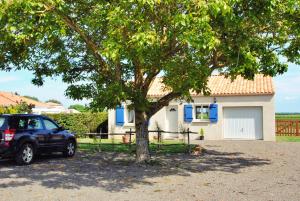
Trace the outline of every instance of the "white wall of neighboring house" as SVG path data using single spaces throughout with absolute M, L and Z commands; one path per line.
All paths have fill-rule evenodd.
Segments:
M 180 131 L 188 128 L 193 132 L 199 133 L 200 129 L 203 128 L 204 130 L 206 140 L 221 140 L 225 139 L 224 133 L 224 129 L 234 129 L 242 129 L 241 132 L 247 132 L 247 125 L 250 124 L 257 125 L 255 132 L 261 132 L 258 130 L 261 130 L 262 139 L 266 141 L 275 141 L 275 116 L 274 95 L 257 95 L 253 96 L 230 96 L 208 97 L 199 96 L 193 98 L 195 103 L 185 103 L 177 101 L 171 101 L 168 107 L 164 107 L 151 118 L 149 124 L 149 130 L 156 130 L 158 125 L 162 130 L 169 131 L 173 131 L 175 130 Z M 195 113 L 195 106 L 200 105 L 208 105 L 214 103 L 214 98 L 216 99 L 216 103 L 218 106 L 218 120 L 216 123 L 212 123 L 208 120 L 196 120 L 194 117 L 192 122 L 188 123 L 184 121 L 184 104 L 193 104 L 193 113 Z M 130 124 L 126 123 L 126 116 L 125 118 L 125 122 L 123 126 L 116 126 L 116 110 L 109 110 L 109 133 L 123 133 L 129 130 L 130 128 L 134 130 L 134 124 Z M 230 110 L 231 107 L 241 111 L 236 113 L 240 115 L 237 117 L 226 117 L 234 120 L 230 127 L 224 128 L 224 109 Z M 169 113 L 170 109 L 177 110 L 174 114 L 178 115 L 177 118 L 171 118 Z M 192 139 L 198 138 L 200 134 L 193 134 Z M 245 128 L 240 128 L 238 124 L 244 124 L 246 131 L 242 130 Z M 257 111 L 252 118 L 252 115 L 251 111 Z M 126 104 L 124 113 L 127 114 Z M 245 138 L 240 139 L 256 139 L 254 138 Z M 248 114 L 241 114 L 243 113 L 250 113 Z M 239 137 L 235 138 L 239 140 Z M 256 138 L 260 140 L 260 137 Z
M 43 113 L 47 114 L 51 114 L 66 113 L 80 113 L 80 112 L 74 109 L 67 109 L 62 106 L 56 106 L 52 107 L 36 107 L 32 109 L 33 114 L 43 114 Z
M 22 102 L 24 102 L 30 105 L 34 105 L 35 106 L 32 110 L 34 114 L 39 114 L 46 113 L 50 114 L 63 113 L 80 113 L 80 112 L 74 109 L 68 109 L 66 108 L 62 105 L 57 103 L 49 102 L 45 103 L 21 96 L 11 92 L 1 92 L 0 90 L 0 105 L 5 106 L 14 106 Z

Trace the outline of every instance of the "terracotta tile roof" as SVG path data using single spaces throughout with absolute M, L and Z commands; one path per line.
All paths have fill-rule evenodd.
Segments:
M 211 91 L 211 96 L 234 96 L 267 95 L 271 95 L 275 93 L 275 88 L 273 82 L 272 77 L 268 76 L 264 76 L 261 74 L 257 74 L 253 80 L 249 80 L 242 78 L 244 77 L 239 76 L 232 82 L 230 78 L 226 78 L 222 75 L 216 75 L 210 77 L 208 83 L 208 87 Z M 166 95 L 171 91 L 162 84 L 162 78 L 156 78 L 152 83 L 148 92 L 148 97 L 160 97 Z M 191 94 L 193 96 L 201 96 L 201 94 L 197 94 L 192 91 Z
M 45 103 L 44 103 L 20 96 L 10 92 L 0 92 L 0 105 L 3 106 L 17 105 L 18 103 L 22 102 L 22 101 L 27 103 L 28 104 L 32 104 L 36 106 L 37 107 L 48 107 L 50 106 Z

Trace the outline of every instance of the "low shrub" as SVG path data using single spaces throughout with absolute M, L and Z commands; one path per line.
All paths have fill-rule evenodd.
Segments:
M 97 129 L 100 124 L 107 120 L 108 117 L 107 112 L 99 112 L 95 113 L 87 112 L 86 113 L 72 114 L 43 114 L 56 121 L 62 126 L 74 133 L 79 137 L 83 136 L 84 134 L 89 133 L 97 132 Z

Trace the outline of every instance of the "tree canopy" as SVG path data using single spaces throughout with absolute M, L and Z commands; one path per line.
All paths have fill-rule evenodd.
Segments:
M 63 104 L 59 101 L 55 99 L 50 99 L 44 102 L 48 103 L 52 103 L 61 104 L 59 105 Z
M 73 104 L 75 105 L 71 105 L 70 104 L 69 109 L 74 109 L 80 112 L 88 112 L 89 110 L 89 108 L 83 105 L 79 104 Z
M 284 60 L 299 64 L 300 60 L 300 5 L 299 0 L 187 0 L 126 0 L 118 1 L 96 0 L 43 0 L 8 0 L 2 2 L 0 9 L 0 69 L 4 70 L 19 69 L 27 69 L 33 71 L 35 75 L 33 84 L 42 85 L 44 78 L 62 74 L 63 81 L 69 84 L 66 94 L 75 99 L 92 99 L 91 106 L 95 108 L 112 108 L 126 100 L 130 100 L 136 112 L 136 128 L 140 128 L 150 117 L 174 98 L 184 98 L 190 100 L 189 90 L 193 90 L 200 93 L 209 94 L 207 86 L 207 79 L 214 71 L 218 71 L 234 79 L 238 74 L 250 79 L 257 73 L 273 76 L 287 71 L 287 65 Z M 152 80 L 163 74 L 163 83 L 171 89 L 170 93 L 154 102 L 147 99 L 147 93 Z

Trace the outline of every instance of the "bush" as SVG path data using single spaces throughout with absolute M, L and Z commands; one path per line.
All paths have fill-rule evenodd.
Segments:
M 78 104 L 73 104 L 75 105 L 72 105 L 68 108 L 70 109 L 74 109 L 80 112 L 88 112 L 89 110 L 90 109 L 86 106 Z
M 34 108 L 34 105 L 28 104 L 25 102 L 22 101 L 16 105 L 4 106 L 0 106 L 0 114 L 30 114 L 32 112 L 32 108 Z
M 74 133 L 79 137 L 83 136 L 84 134 L 89 133 L 97 132 L 97 129 L 100 124 L 107 120 L 108 116 L 106 112 L 99 112 L 95 113 L 85 112 L 87 113 L 71 114 L 43 114 L 56 121 L 62 126 Z

